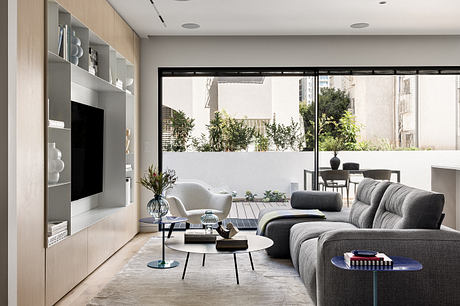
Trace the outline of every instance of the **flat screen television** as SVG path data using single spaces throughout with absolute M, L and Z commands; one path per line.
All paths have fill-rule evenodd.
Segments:
M 71 200 L 73 201 L 99 193 L 103 191 L 103 146 L 104 124 L 104 110 L 72 101 L 71 106 Z

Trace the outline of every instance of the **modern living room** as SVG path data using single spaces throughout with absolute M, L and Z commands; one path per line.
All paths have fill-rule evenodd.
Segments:
M 460 136 L 460 4 L 453 0 L 385 1 L 288 1 L 132 0 L 8 0 L 0 4 L 5 38 L 1 43 L 2 131 L 1 167 L 7 174 L 0 184 L 3 203 L 0 305 L 208 305 L 220 303 L 244 305 L 460 305 L 460 268 L 455 257 L 460 251 L 460 210 L 459 206 Z

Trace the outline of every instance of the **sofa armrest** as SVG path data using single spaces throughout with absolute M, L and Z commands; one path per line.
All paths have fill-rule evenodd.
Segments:
M 343 204 L 342 198 L 340 194 L 336 192 L 322 191 L 297 191 L 292 194 L 291 199 L 291 207 L 297 209 L 318 209 L 324 211 L 341 211 Z
M 418 260 L 423 266 L 423 270 L 416 272 L 397 272 L 379 273 L 379 302 L 383 305 L 453 305 L 460 300 L 460 292 L 456 287 L 460 280 L 460 266 L 458 258 L 460 251 L 460 232 L 441 230 L 409 230 L 356 229 L 358 230 L 338 230 L 327 232 L 319 237 L 317 252 L 317 268 L 316 275 L 317 287 L 316 296 L 318 305 L 342 305 L 343 301 L 353 305 L 363 305 L 372 304 L 372 273 L 361 271 L 347 271 L 339 269 L 331 264 L 331 258 L 337 256 L 354 249 L 368 249 L 380 251 L 389 255 L 409 257 Z

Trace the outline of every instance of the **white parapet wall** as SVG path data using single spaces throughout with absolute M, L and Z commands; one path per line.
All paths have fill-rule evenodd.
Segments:
M 224 189 L 230 191 L 236 191 L 238 197 L 244 197 L 244 193 L 248 190 L 261 196 L 265 190 L 276 190 L 290 194 L 291 183 L 298 183 L 301 190 L 303 186 L 303 169 L 313 169 L 313 152 L 163 152 L 164 168 L 175 169 L 180 180 L 197 180 L 202 181 L 218 189 Z M 387 169 L 400 170 L 402 183 L 422 189 L 431 190 L 431 165 L 460 165 L 460 151 L 345 151 L 338 154 L 342 162 L 358 162 L 362 169 Z M 332 156 L 332 152 L 320 152 L 320 167 L 329 166 L 329 160 Z

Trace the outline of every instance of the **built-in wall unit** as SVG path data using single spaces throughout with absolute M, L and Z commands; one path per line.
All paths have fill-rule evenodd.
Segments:
M 55 303 L 137 233 L 136 177 L 135 112 L 135 65 L 112 46 L 60 4 L 54 1 L 47 1 L 47 102 L 46 153 L 48 165 L 46 208 L 47 233 L 45 238 L 46 256 L 46 304 L 50 305 Z

